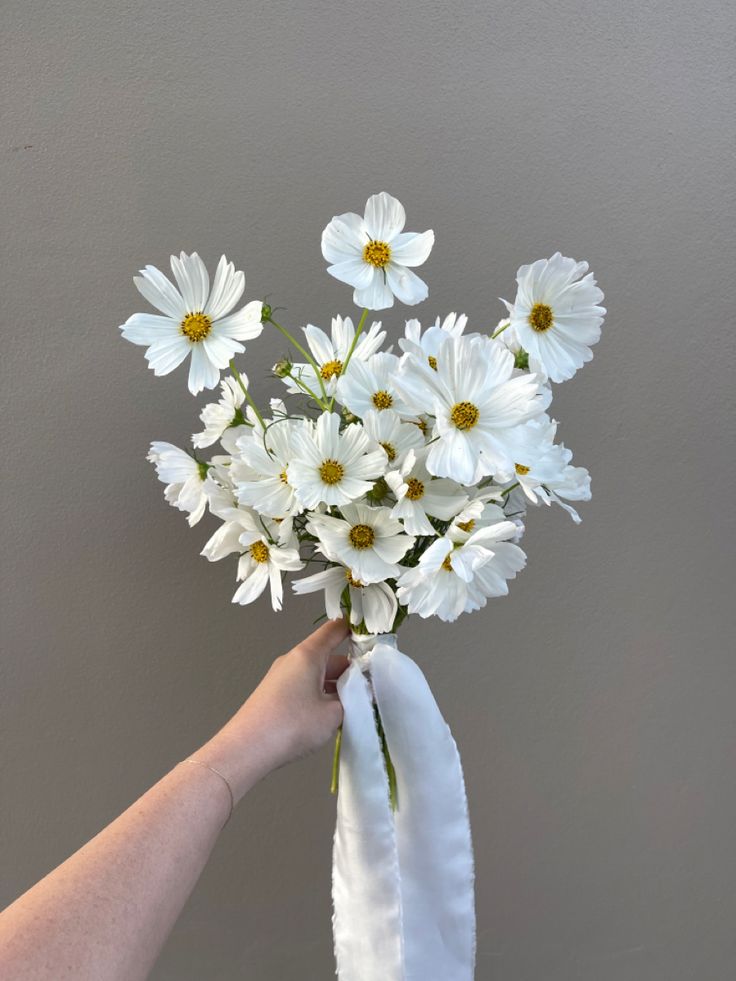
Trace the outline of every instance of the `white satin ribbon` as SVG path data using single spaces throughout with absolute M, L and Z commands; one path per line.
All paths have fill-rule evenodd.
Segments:
M 398 651 L 394 634 L 375 638 L 353 637 L 352 663 L 337 682 L 344 712 L 333 863 L 333 928 L 339 981 L 473 981 L 475 955 L 474 870 L 466 794 L 458 750 L 418 664 Z M 390 810 L 387 774 L 373 715 L 374 698 L 380 714 L 388 748 L 396 773 L 398 806 L 395 813 Z

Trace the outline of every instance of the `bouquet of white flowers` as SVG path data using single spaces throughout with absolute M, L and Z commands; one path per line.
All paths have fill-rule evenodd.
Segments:
M 275 320 L 272 306 L 255 300 L 236 310 L 245 290 L 244 275 L 222 256 L 211 285 L 206 267 L 197 253 L 170 257 L 176 285 L 150 265 L 133 282 L 160 314 L 134 313 L 120 329 L 127 340 L 147 347 L 146 359 L 157 376 L 171 372 L 190 355 L 189 390 L 194 395 L 220 385 L 220 398 L 201 411 L 202 430 L 192 436 L 192 452 L 156 441 L 149 452 L 170 504 L 187 513 L 192 526 L 208 511 L 222 522 L 201 553 L 211 561 L 238 556 L 236 603 L 250 604 L 268 589 L 274 611 L 282 608 L 284 576 L 306 572 L 291 583 L 296 594 L 323 591 L 327 617 L 347 616 L 354 631 L 354 664 L 339 685 L 345 711 L 340 772 L 350 785 L 338 807 L 334 884 L 336 945 L 340 975 L 346 979 L 411 977 L 457 979 L 473 976 L 472 860 L 461 772 L 452 740 L 445 774 L 431 773 L 429 799 L 448 793 L 457 803 L 455 814 L 404 818 L 396 803 L 420 798 L 422 780 L 442 756 L 443 746 L 426 749 L 436 707 L 429 695 L 423 720 L 411 719 L 425 740 L 424 773 L 392 724 L 388 676 L 397 688 L 397 663 L 413 665 L 401 686 L 427 686 L 415 665 L 397 652 L 393 636 L 408 613 L 450 621 L 504 594 L 527 560 L 520 546 L 527 505 L 558 504 L 580 521 L 569 502 L 590 499 L 589 472 L 571 464 L 571 452 L 555 440 L 557 423 L 549 416 L 553 384 L 568 380 L 590 359 L 603 319 L 602 294 L 587 264 L 556 254 L 518 269 L 516 297 L 496 328 L 469 332 L 466 316 L 452 313 L 426 327 L 410 318 L 396 340 L 370 312 L 426 300 L 428 288 L 413 270 L 429 257 L 435 234 L 404 232 L 405 208 L 385 192 L 368 199 L 363 217 L 352 212 L 333 217 L 321 235 L 329 274 L 353 287 L 360 318 L 334 316 L 329 333 L 310 323 L 298 337 Z M 254 402 L 246 373 L 233 360 L 266 326 L 279 331 L 294 351 L 272 368 L 282 392 L 265 409 Z M 427 910 L 420 925 L 422 953 L 411 941 L 411 916 L 406 907 L 407 879 L 435 898 L 440 939 L 427 944 Z M 361 709 L 352 706 L 349 689 L 357 677 L 372 709 L 371 758 L 361 759 Z M 378 777 L 388 786 L 388 825 L 383 798 L 374 814 L 360 782 L 375 763 L 376 747 L 384 766 Z M 461 869 L 442 871 L 448 826 L 462 831 Z M 374 877 L 394 869 L 396 881 L 384 882 L 379 922 L 375 924 L 376 896 L 355 880 Z M 418 836 L 430 839 L 438 861 L 410 855 Z M 359 848 L 345 841 L 356 814 L 362 822 Z M 386 856 L 377 828 L 389 829 L 393 851 Z M 221 450 L 205 460 L 198 454 L 219 442 Z M 457 918 L 457 896 L 465 895 L 465 914 Z M 440 743 L 448 738 L 444 724 L 436 728 Z

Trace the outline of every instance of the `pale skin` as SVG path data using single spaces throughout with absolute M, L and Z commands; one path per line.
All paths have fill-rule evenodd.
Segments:
M 146 978 L 194 886 L 231 811 L 230 793 L 224 780 L 205 766 L 180 763 L 94 838 L 0 913 L 0 976 L 6 981 L 48 981 L 71 977 L 78 981 L 135 981 Z M 232 788 L 235 805 L 269 772 L 320 747 L 332 737 L 343 719 L 334 684 L 349 662 L 338 651 L 349 633 L 345 621 L 329 621 L 273 664 L 260 684 L 226 725 L 190 756 L 220 770 Z

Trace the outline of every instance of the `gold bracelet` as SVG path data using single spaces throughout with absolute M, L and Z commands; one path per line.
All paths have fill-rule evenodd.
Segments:
M 223 827 L 227 824 L 231 817 L 234 810 L 235 802 L 232 787 L 228 779 L 221 771 L 210 765 L 194 758 L 188 758 L 180 762 L 191 764 L 198 765 L 207 769 L 219 776 L 224 782 L 227 788 L 230 798 L 230 810 L 227 818 L 223 825 Z

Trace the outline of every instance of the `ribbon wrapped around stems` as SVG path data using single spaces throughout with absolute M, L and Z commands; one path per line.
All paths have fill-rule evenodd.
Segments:
M 475 950 L 474 869 L 466 793 L 458 749 L 418 665 L 398 650 L 395 634 L 351 637 L 351 663 L 337 684 L 344 711 L 340 757 L 336 828 L 333 853 L 333 929 L 339 981 L 473 981 Z M 396 780 L 397 809 L 391 807 L 388 775 L 373 705 L 378 712 Z

